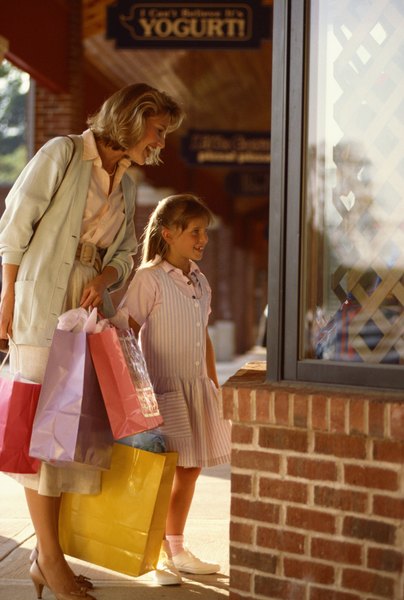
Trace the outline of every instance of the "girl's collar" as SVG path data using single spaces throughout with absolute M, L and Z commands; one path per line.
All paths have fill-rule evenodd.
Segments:
M 183 275 L 184 274 L 181 268 L 176 267 L 167 261 L 168 260 L 162 259 L 161 264 L 162 268 L 167 272 L 174 271 L 172 270 L 177 271 Z M 196 274 L 200 272 L 200 270 L 196 263 L 191 260 L 190 261 L 190 269 L 188 273 L 185 275 L 188 276 L 192 274 L 190 273 L 194 273 Z

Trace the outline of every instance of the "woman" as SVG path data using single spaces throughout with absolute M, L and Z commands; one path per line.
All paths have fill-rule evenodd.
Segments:
M 2 288 L 0 304 L 0 339 L 10 339 L 10 366 L 12 372 L 19 371 L 23 377 L 40 383 L 43 378 L 53 333 L 60 314 L 71 308 L 100 306 L 105 316 L 111 316 L 113 309 L 109 293 L 121 287 L 131 272 L 137 247 L 134 229 L 135 185 L 129 171 L 132 164 L 158 164 L 167 133 L 179 127 L 183 118 L 182 110 L 176 102 L 166 94 L 144 84 L 132 84 L 113 94 L 87 122 L 89 129 L 79 136 L 56 137 L 45 144 L 23 170 L 6 199 L 6 209 L 0 221 L 0 254 L 2 258 Z M 14 476 L 24 485 L 29 510 L 37 538 L 37 550 L 33 553 L 30 574 L 39 596 L 46 584 L 58 600 L 72 600 L 76 598 L 94 598 L 87 593 L 92 584 L 81 576 L 75 576 L 65 560 L 58 540 L 58 516 L 62 492 L 97 493 L 100 488 L 100 472 L 62 469 L 43 462 L 37 475 Z

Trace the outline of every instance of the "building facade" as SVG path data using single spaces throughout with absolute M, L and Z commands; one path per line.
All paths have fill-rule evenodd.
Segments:
M 230 544 L 230 600 L 402 600 L 404 596 L 403 556 L 404 538 L 404 191 L 404 3 L 400 0 L 263 0 L 261 4 L 273 7 L 273 36 L 260 49 L 212 54 L 165 51 L 157 56 L 156 51 L 106 49 L 104 11 L 110 0 L 44 0 L 40 3 L 20 2 L 30 14 L 24 21 L 10 2 L 0 10 L 9 11 L 1 23 L 0 34 L 11 41 L 6 55 L 36 78 L 34 148 L 54 135 L 82 130 L 87 114 L 117 86 L 110 66 L 121 60 L 118 75 L 128 83 L 164 63 L 167 73 L 158 73 L 158 80 L 190 100 L 191 119 L 210 128 L 262 130 L 271 132 L 271 169 L 268 216 L 268 194 L 240 193 L 240 182 L 262 183 L 266 178 L 231 177 L 224 186 L 227 173 L 220 169 L 196 169 L 180 161 L 178 139 L 167 139 L 166 164 L 149 176 L 156 189 L 168 183 L 176 190 L 192 189 L 213 200 L 223 219 L 223 227 L 213 232 L 206 270 L 213 287 L 218 319 L 235 321 L 238 351 L 243 352 L 253 344 L 255 319 L 268 300 L 267 361 L 246 366 L 223 386 L 223 413 L 233 421 Z M 222 88 L 231 94 L 214 110 Z M 36 46 L 30 42 L 33 24 L 39 34 Z M 142 206 L 138 214 L 145 222 L 149 208 Z M 198 111 L 194 104 L 206 92 Z M 203 61 L 206 56 L 212 57 L 209 69 Z
M 395 1 L 295 0 L 274 3 L 271 195 L 270 199 L 268 364 L 250 364 L 227 382 L 223 390 L 224 414 L 233 421 L 231 532 L 231 599 L 256 598 L 315 600 L 401 600 L 404 596 L 403 556 L 404 506 L 404 309 L 404 180 L 403 108 L 404 104 L 404 4 Z

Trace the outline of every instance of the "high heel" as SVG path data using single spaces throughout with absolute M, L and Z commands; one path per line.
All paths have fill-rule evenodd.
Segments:
M 76 591 L 72 591 L 67 593 L 59 592 L 59 593 L 51 589 L 44 576 L 38 564 L 37 560 L 34 560 L 31 565 L 30 570 L 30 576 L 36 589 L 37 595 L 38 600 L 42 600 L 42 593 L 45 586 L 49 588 L 54 595 L 57 600 L 75 600 L 78 598 L 83 598 L 89 600 L 97 600 L 91 595 L 87 594 L 87 590 L 83 587 Z
M 82 587 L 84 587 L 88 589 L 94 589 L 94 585 L 93 584 L 89 578 L 81 574 L 77 575 L 74 575 L 75 580 L 78 585 Z M 31 563 L 38 559 L 38 555 L 39 555 L 37 547 L 34 547 L 30 554 L 30 555 L 29 559 Z
M 34 563 L 33 562 L 38 559 L 38 551 L 37 547 L 34 547 L 30 554 L 30 555 L 29 559 L 30 563 Z
M 37 563 L 36 560 L 31 564 L 30 571 L 30 576 L 32 580 L 36 590 L 38 599 L 42 599 L 42 592 L 45 585 L 45 581 Z

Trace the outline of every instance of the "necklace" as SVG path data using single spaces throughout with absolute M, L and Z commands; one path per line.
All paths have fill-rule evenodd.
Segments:
M 117 169 L 118 163 L 115 163 L 115 164 L 111 172 L 110 172 L 105 169 L 107 173 L 110 177 L 113 177 L 115 174 Z

